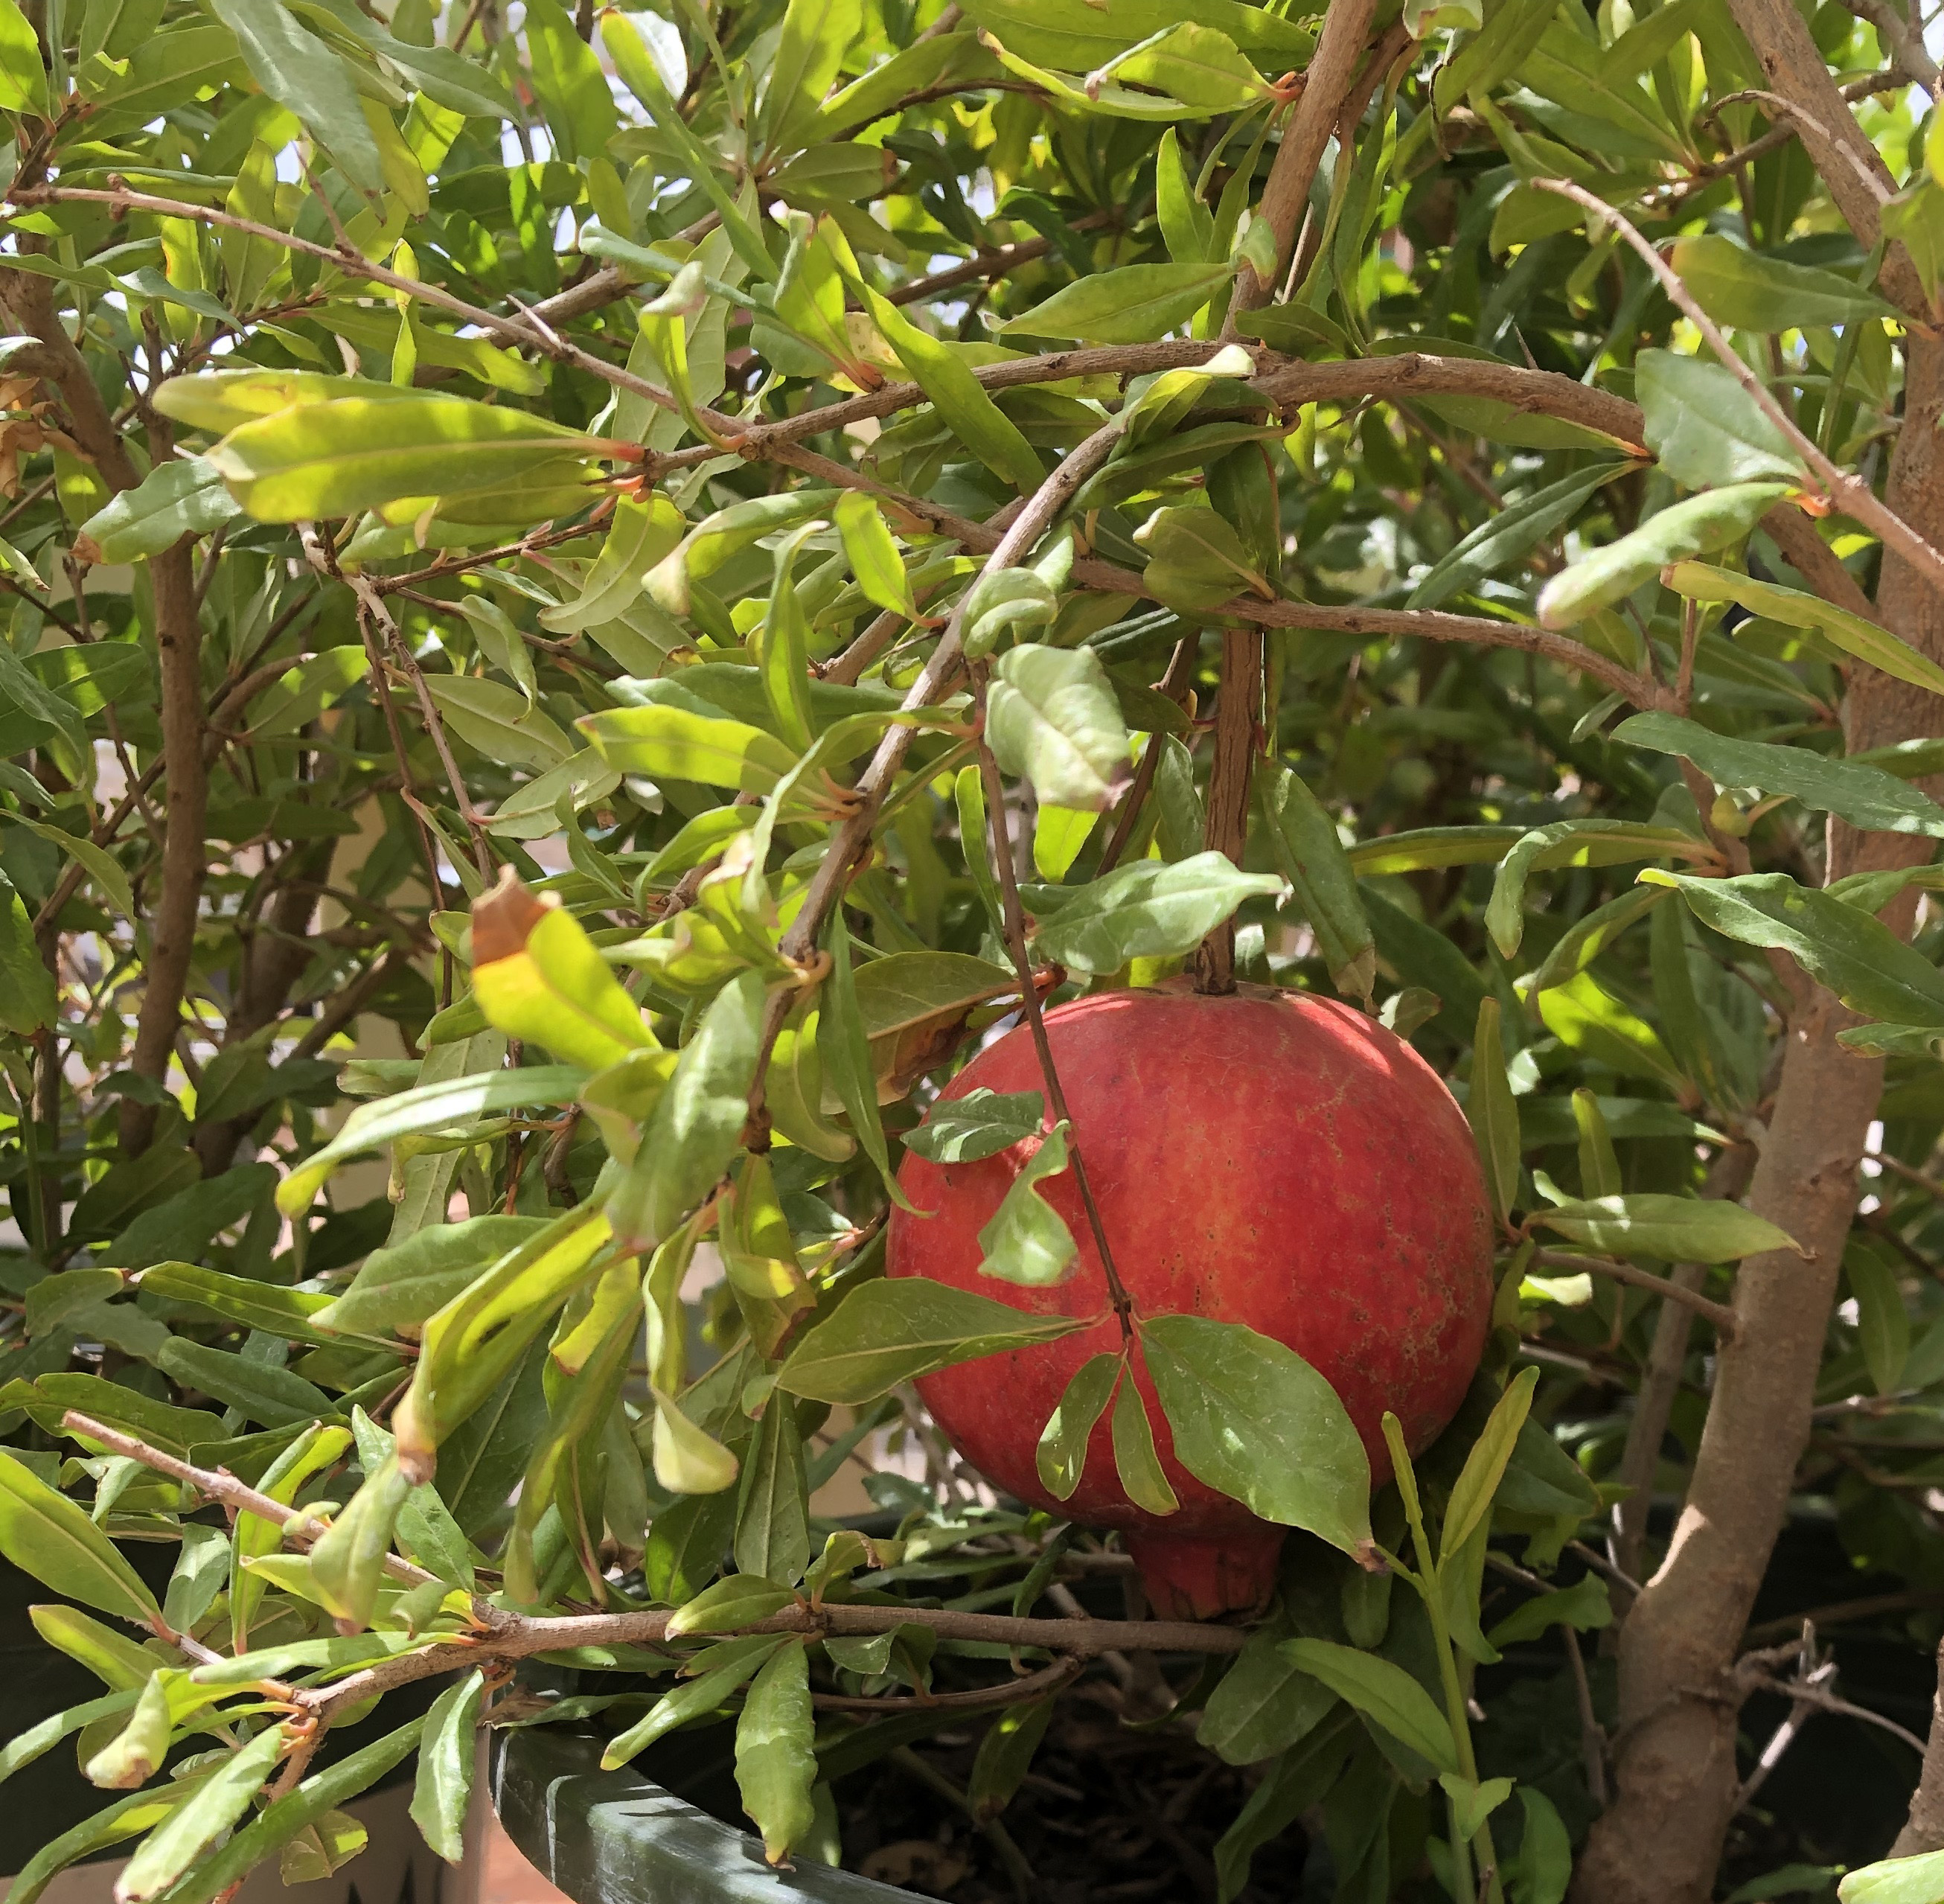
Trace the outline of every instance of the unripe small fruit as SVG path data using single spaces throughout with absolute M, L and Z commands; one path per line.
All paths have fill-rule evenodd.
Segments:
M 1291 1347 L 1332 1383 L 1363 1440 L 1377 1483 L 1392 1472 L 1380 1420 L 1395 1411 L 1413 1453 L 1429 1444 L 1457 1410 L 1481 1357 L 1493 1304 L 1492 1223 L 1477 1154 L 1466 1121 L 1441 1080 L 1409 1046 L 1352 1007 L 1309 994 L 1247 987 L 1226 997 L 1172 989 L 1100 993 L 1049 1014 L 1048 1038 L 1117 1269 L 1140 1315 L 1194 1314 L 1245 1324 Z M 1063 1504 L 1046 1494 L 1034 1463 L 1039 1434 L 1072 1376 L 1090 1356 L 1119 1351 L 1121 1340 L 1072 1171 L 1038 1185 L 1080 1244 L 1075 1273 L 1057 1287 L 1028 1289 L 980 1275 L 979 1235 L 1034 1147 L 1030 1142 L 978 1161 L 941 1166 L 908 1154 L 900 1182 L 922 1217 L 894 1211 L 889 1230 L 889 1274 L 924 1275 L 1037 1312 L 1099 1317 L 1093 1326 L 1054 1343 L 960 1364 L 918 1381 L 924 1403 L 964 1457 L 1002 1490 L 1085 1524 L 1121 1530 L 1160 1613 L 1201 1619 L 1260 1606 L 1272 1589 L 1284 1533 L 1194 1478 L 1173 1459 L 1171 1438 L 1144 1368 L 1137 1376 L 1180 1512 L 1159 1518 L 1132 1506 L 1118 1482 L 1106 1417 L 1094 1432 L 1078 1490 Z M 1033 1042 L 1022 1027 L 980 1054 L 943 1094 L 1041 1090 Z

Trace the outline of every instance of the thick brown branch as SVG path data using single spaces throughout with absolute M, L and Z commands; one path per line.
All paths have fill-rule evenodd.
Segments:
M 1287 270 L 1317 171 L 1364 59 L 1376 14 L 1376 0 L 1334 0 L 1327 11 L 1315 53 L 1303 75 L 1303 89 L 1290 114 L 1256 214 L 1267 221 L 1275 237 L 1278 268 L 1266 281 L 1245 263 L 1237 281 L 1232 309 L 1242 312 L 1266 305 Z

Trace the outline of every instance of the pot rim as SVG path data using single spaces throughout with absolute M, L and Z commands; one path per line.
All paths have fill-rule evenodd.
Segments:
M 816 1899 L 818 1904 L 926 1904 L 920 1894 L 851 1872 L 804 1861 L 786 1874 L 765 1865 L 758 1839 L 690 1804 L 629 1767 L 601 1770 L 602 1738 L 569 1725 L 537 1724 L 492 1732 L 490 1788 L 493 1805 L 513 1844 L 543 1875 L 576 1904 L 776 1904 L 783 1899 Z

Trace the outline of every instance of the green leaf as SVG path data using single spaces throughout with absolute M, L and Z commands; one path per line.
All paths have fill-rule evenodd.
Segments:
M 477 1749 L 475 1739 L 483 1697 L 484 1675 L 476 1668 L 441 1692 L 426 1715 L 410 1813 L 432 1850 L 450 1864 L 460 1864 L 466 1854 L 464 1827 L 471 1800 Z
M 1689 557 L 1720 550 L 1741 540 L 1770 508 L 1784 500 L 1789 484 L 1770 482 L 1743 482 L 1711 490 L 1661 510 L 1638 528 L 1570 565 L 1548 581 L 1538 600 L 1540 624 L 1553 629 L 1573 626 L 1598 610 L 1623 598 L 1666 568 Z
M 42 118 L 48 115 L 47 80 L 35 28 L 12 0 L 0 0 L 0 110 L 17 112 L 24 110 Z
M 143 1904 L 164 1892 L 246 1813 L 252 1800 L 268 1780 L 288 1742 L 281 1724 L 271 1723 L 216 1766 L 211 1775 L 143 1841 L 115 1881 L 116 1896 L 125 1904 Z
M 1684 595 L 1701 601 L 1733 601 L 1755 614 L 1795 627 L 1813 629 L 1839 648 L 1893 677 L 1936 693 L 1944 694 L 1944 669 L 1899 638 L 1872 620 L 1807 593 L 1707 564 L 1683 561 L 1672 567 L 1667 584 Z
M 282 522 L 345 515 L 403 501 L 417 515 L 428 500 L 526 484 L 537 490 L 578 479 L 587 459 L 606 454 L 614 446 L 525 412 L 451 395 L 414 393 L 298 403 L 235 427 L 206 454 L 243 509 L 261 521 Z
M 319 1330 L 382 1337 L 399 1334 L 417 1335 L 423 1321 L 467 1287 L 484 1269 L 546 1227 L 545 1218 L 493 1215 L 428 1228 L 371 1253 L 343 1293 L 312 1314 L 314 1324 Z
M 1036 1469 L 1042 1484 L 1058 1500 L 1070 1499 L 1083 1476 L 1090 1438 L 1113 1395 L 1125 1364 L 1120 1356 L 1104 1353 L 1090 1358 L 1072 1376 L 1041 1433 L 1035 1454 Z
M 919 1277 L 900 1277 L 866 1283 L 851 1291 L 829 1317 L 814 1326 L 795 1345 L 777 1375 L 778 1387 L 813 1400 L 854 1404 L 872 1401 L 900 1383 L 966 1360 L 1056 1340 L 1090 1325 L 1094 1318 L 1031 1314 L 988 1297 Z
M 1065 649 L 1032 644 L 1013 647 L 995 663 L 987 699 L 986 739 L 1002 769 L 1029 780 L 1041 801 L 1098 813 L 1112 806 L 1131 777 L 1129 739 L 1110 681 L 1097 657 L 1090 649 Z
M 14 1455 L 0 1450 L 0 1551 L 14 1565 L 68 1598 L 144 1626 L 153 1626 L 160 1619 L 160 1609 L 152 1594 L 127 1560 L 79 1506 L 45 1484 Z
M 1487 1522 L 1493 1498 L 1530 1408 L 1540 1371 L 1528 1367 L 1509 1384 L 1472 1449 L 1449 1498 L 1440 1537 L 1439 1564 L 1442 1569 L 1459 1554 L 1478 1527 Z
M 1592 495 L 1637 466 L 1625 461 L 1600 463 L 1546 486 L 1501 511 L 1496 511 L 1464 537 L 1413 587 L 1405 605 L 1412 609 L 1435 608 L 1457 594 L 1473 591 L 1483 580 L 1512 564 L 1575 518 Z
M 475 904 L 472 912 L 475 995 L 489 1024 L 511 1036 L 540 1044 L 571 1063 L 601 1071 L 635 1052 L 658 1048 L 637 1004 L 628 995 L 579 922 L 563 908 L 535 898 L 507 869 L 499 888 Z
M 500 761 L 542 773 L 561 764 L 576 751 L 574 745 L 547 715 L 533 706 L 522 691 L 500 682 L 471 675 L 426 675 L 426 688 L 449 731 L 488 761 Z
M 807 1835 L 816 1821 L 811 1792 L 817 1777 L 814 1717 L 809 1687 L 807 1648 L 799 1642 L 783 1646 L 764 1663 L 751 1684 L 736 1729 L 735 1775 L 744 1806 L 763 1837 L 765 1858 L 772 1866 L 784 1862 L 790 1850 Z
M 295 1217 L 307 1209 L 326 1180 L 344 1159 L 401 1137 L 469 1124 L 483 1112 L 532 1104 L 565 1104 L 573 1103 L 586 1075 L 578 1066 L 537 1066 L 461 1076 L 420 1087 L 354 1109 L 335 1137 L 288 1174 L 277 1191 L 277 1207 L 283 1214 Z
M 23 1904 L 35 1904 L 56 1875 L 71 1865 L 117 1843 L 149 1830 L 192 1793 L 197 1774 L 191 1773 L 155 1792 L 137 1792 L 85 1819 L 69 1830 L 42 1844 L 12 1880 L 8 1895 Z
M 723 987 L 704 1014 L 698 1031 L 682 1051 L 669 1085 L 661 1094 L 635 1160 L 610 1202 L 610 1214 L 622 1246 L 631 1252 L 647 1251 L 672 1232 L 720 1180 L 740 1148 L 757 1062 L 766 990 L 761 974 L 746 970 Z
M 633 1727 L 609 1742 L 602 1755 L 602 1769 L 611 1770 L 624 1764 L 669 1731 L 715 1711 L 749 1675 L 757 1661 L 772 1657 L 786 1646 L 802 1647 L 786 1637 L 759 1641 L 732 1663 L 719 1666 L 669 1692 Z
M 692 1421 L 675 1400 L 657 1390 L 653 1392 L 656 1405 L 652 1444 L 654 1469 L 657 1482 L 672 1494 L 698 1496 L 722 1493 L 737 1483 L 740 1464 L 734 1454 Z
M 245 1327 L 322 1346 L 332 1340 L 329 1334 L 314 1324 L 314 1318 L 332 1305 L 331 1299 L 318 1292 L 296 1290 L 179 1262 L 163 1262 L 142 1272 L 139 1286 L 146 1293 L 191 1304 L 215 1317 Z
M 143 1684 L 135 1706 L 123 1728 L 82 1764 L 83 1774 L 91 1783 L 103 1789 L 127 1789 L 142 1786 L 160 1768 L 168 1753 L 174 1725 L 166 1680 L 161 1672 L 153 1672 Z
M 1177 265 L 1208 265 L 1217 260 L 1213 218 L 1197 195 L 1183 160 L 1177 129 L 1171 126 L 1163 134 L 1156 155 L 1157 217 L 1171 260 Z
M 729 1632 L 759 1623 L 795 1602 L 796 1596 L 789 1589 L 765 1579 L 741 1573 L 721 1577 L 671 1615 L 667 1629 L 669 1638 Z
M 879 331 L 936 408 L 941 419 L 982 463 L 1025 495 L 1032 494 L 1044 479 L 1044 466 L 1024 435 L 979 384 L 969 364 L 946 344 L 921 330 L 879 293 L 860 281 L 854 286 Z
M 998 1093 L 983 1086 L 957 1098 L 940 1098 L 933 1106 L 924 1124 L 905 1135 L 906 1148 L 933 1162 L 943 1164 L 980 1161 L 1042 1133 L 1045 1105 L 1041 1093 Z
M 1115 1391 L 1111 1418 L 1111 1441 L 1119 1484 L 1129 1500 L 1147 1514 L 1164 1517 L 1179 1511 L 1180 1503 L 1160 1463 L 1144 1400 L 1132 1379 L 1121 1382 Z
M 1292 1748 L 1311 1732 L 1337 1703 L 1335 1693 L 1294 1666 L 1281 1650 L 1281 1642 L 1289 1636 L 1286 1622 L 1273 1619 L 1250 1636 L 1241 1652 L 1210 1695 L 1197 1727 L 1197 1742 L 1232 1764 L 1250 1765 Z
M 294 115 L 329 152 L 354 185 L 367 193 L 379 193 L 386 186 L 384 168 L 350 73 L 339 56 L 299 23 L 278 0 L 210 0 L 211 11 L 233 34 L 253 78 L 266 94 Z
M 560 1213 L 438 1310 L 427 1322 L 411 1387 L 392 1419 L 401 1452 L 429 1470 L 432 1456 L 447 1435 L 487 1401 L 521 1361 L 525 1347 L 558 1304 L 598 1269 L 612 1234 L 608 1220 L 598 1201 L 590 1200 Z
M 330 1398 L 314 1385 L 288 1370 L 176 1336 L 162 1346 L 156 1364 L 184 1388 L 205 1392 L 269 1428 L 306 1423 L 334 1412 Z
M 1837 1888 L 1840 1904 L 1939 1904 L 1944 1899 L 1944 1850 L 1883 1860 L 1852 1870 L 1843 1877 Z
M 574 20 L 555 0 L 529 0 L 525 24 L 533 87 L 555 139 L 558 157 L 569 165 L 604 156 L 608 151 L 619 128 L 619 115 L 598 57 L 576 32 Z
M 1213 507 L 1170 506 L 1157 509 L 1135 533 L 1134 540 L 1148 555 L 1142 577 L 1147 591 L 1157 600 L 1188 614 L 1216 609 L 1246 589 L 1266 598 L 1275 592 L 1256 567 L 1235 528 Z
M 582 718 L 577 724 L 609 764 L 621 771 L 663 779 L 695 781 L 760 795 L 771 793 L 796 764 L 797 755 L 783 743 L 758 727 L 667 703 L 614 709 Z
M 1668 260 L 1695 300 L 1718 325 L 1775 334 L 1787 330 L 1846 327 L 1866 320 L 1896 316 L 1895 308 L 1836 272 L 1761 255 L 1720 233 L 1682 236 L 1672 247 Z
M 1332 819 L 1306 782 L 1278 763 L 1265 761 L 1257 768 L 1256 787 L 1276 861 L 1312 928 L 1338 991 L 1369 999 L 1376 977 L 1376 949 L 1370 925 L 1357 890 L 1355 875 Z
M 1636 394 L 1644 414 L 1644 439 L 1669 475 L 1685 487 L 1699 488 L 1777 478 L 1799 480 L 1805 472 L 1798 452 L 1727 368 L 1701 358 L 1663 349 L 1641 351 L 1636 360 Z
M 17 1733 L 0 1751 L 0 1783 L 40 1758 L 66 1737 L 102 1720 L 119 1716 L 131 1709 L 137 1697 L 137 1689 L 129 1687 L 63 1709 Z
M 1844 1270 L 1850 1293 L 1858 1307 L 1857 1335 L 1872 1384 L 1878 1395 L 1890 1395 L 1899 1388 L 1911 1348 L 1911 1321 L 1896 1271 L 1866 1243 L 1853 1243 L 1845 1255 Z
M 171 1904 L 211 1904 L 256 1866 L 336 1808 L 368 1789 L 416 1748 L 426 1720 L 417 1718 L 303 1779 L 291 1793 L 275 1802 L 229 1839 L 211 1860 L 186 1879 L 171 1894 Z
M 874 605 L 915 620 L 918 614 L 902 555 L 875 500 L 863 491 L 847 490 L 838 499 L 833 512 L 845 553 L 860 589 Z
M 757 1425 L 754 1447 L 744 1466 L 733 1552 L 739 1572 L 792 1586 L 801 1579 L 810 1561 L 811 1546 L 803 1446 L 792 1408 L 784 1397 L 774 1395 Z
M 1716 1263 L 1780 1249 L 1806 1253 L 1786 1233 L 1764 1218 L 1724 1200 L 1643 1193 L 1565 1202 L 1534 1213 L 1530 1220 L 1586 1246 L 1623 1256 L 1647 1256 L 1663 1260 Z
M 1538 1638 L 1552 1625 L 1563 1625 L 1579 1631 L 1601 1629 L 1612 1623 L 1613 1610 L 1607 1583 L 1602 1577 L 1589 1572 L 1570 1588 L 1540 1593 L 1521 1604 L 1508 1616 L 1495 1625 L 1487 1638 L 1495 1649 L 1501 1649 Z
M 119 493 L 101 510 L 82 524 L 78 534 L 93 540 L 103 563 L 120 563 L 142 559 L 167 549 L 183 537 L 205 535 L 243 513 L 224 486 L 220 473 L 205 458 L 192 457 L 158 464 L 134 488 Z
M 845 56 L 863 27 L 863 11 L 858 0 L 789 0 L 757 120 L 765 152 L 774 155 L 805 143 L 827 93 L 842 69 Z
M 310 1552 L 313 1579 L 326 1607 L 342 1626 L 354 1631 L 368 1626 L 376 1603 L 377 1590 L 400 1514 L 413 1485 L 393 1454 L 370 1474 Z
M 1745 740 L 1715 734 L 1696 722 L 1663 712 L 1634 715 L 1612 731 L 1613 740 L 1689 758 L 1719 786 L 1786 795 L 1813 808 L 1832 812 L 1860 829 L 1944 838 L 1944 807 L 1896 777 L 1867 763 L 1826 757 L 1808 749 Z
M 1040 921 L 1034 943 L 1041 957 L 1090 974 L 1104 975 L 1118 971 L 1135 958 L 1161 958 L 1186 954 L 1250 896 L 1281 894 L 1285 885 L 1278 875 L 1244 873 L 1224 854 L 1211 850 L 1174 863 L 1137 861 L 1063 896 L 1056 909 Z
M 839 908 L 825 932 L 825 948 L 831 955 L 832 967 L 823 984 L 815 1044 L 825 1079 L 847 1115 L 854 1135 L 875 1166 L 894 1201 L 909 1208 L 893 1176 L 879 1112 L 873 1060 L 852 967 L 850 940 Z
M 57 989 L 54 974 L 42 961 L 32 929 L 32 918 L 23 900 L 5 875 L 0 873 L 0 1028 L 23 1038 L 54 1023 L 57 1009 Z
M 1382 1657 L 1327 1641 L 1300 1638 L 1281 1643 L 1284 1657 L 1328 1687 L 1367 1720 L 1444 1773 L 1460 1773 L 1456 1743 L 1447 1720 L 1416 1680 L 1400 1666 Z
M 118 915 L 133 920 L 137 911 L 126 873 L 107 851 L 85 837 L 69 833 L 62 828 L 14 814 L 8 817 L 76 861 L 93 880 Z
M 1044 1133 L 1036 1149 L 1020 1166 L 992 1217 L 977 1234 L 982 1253 L 979 1273 L 1029 1287 L 1052 1287 L 1069 1279 L 1078 1247 L 1063 1219 L 1038 1194 L 1035 1186 L 1046 1178 L 1064 1171 L 1068 1166 L 1068 1126 L 1063 1121 Z
M 1184 324 L 1231 280 L 1234 267 L 1223 264 L 1139 264 L 1094 273 L 1069 285 L 1030 309 L 997 327 L 998 331 L 1108 344 L 1149 342 Z
M 1521 1144 L 1518 1107 L 1507 1076 L 1500 1026 L 1500 1007 L 1496 998 L 1488 995 L 1479 1003 L 1474 1038 L 1472 1075 L 1466 1108 L 1484 1173 L 1495 1217 L 1503 1223 L 1518 1201 Z
M 1944 974 L 1879 921 L 1828 893 L 1801 886 L 1785 874 L 1749 875 L 1717 881 L 1651 870 L 1642 877 L 1676 889 L 1700 921 L 1738 943 L 1787 952 L 1813 977 L 1858 1013 L 1893 1024 L 1944 1026 Z
M 1370 1546 L 1370 1469 L 1361 1440 L 1329 1383 L 1291 1349 L 1242 1325 L 1190 1315 L 1149 1318 L 1140 1327 L 1143 1352 L 1172 1435 L 1174 1458 L 1197 1479 L 1247 1506 L 1260 1518 L 1303 1528 L 1354 1556 Z

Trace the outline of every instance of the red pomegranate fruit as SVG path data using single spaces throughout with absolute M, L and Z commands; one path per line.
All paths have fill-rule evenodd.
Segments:
M 1140 1315 L 1187 1313 L 1243 1324 L 1292 1348 L 1332 1383 L 1361 1435 L 1379 1484 L 1392 1472 L 1380 1424 L 1393 1410 L 1414 1453 L 1429 1444 L 1457 1410 L 1481 1357 L 1493 1304 L 1492 1219 L 1468 1124 L 1441 1081 L 1404 1041 L 1347 1005 L 1300 992 L 1247 987 L 1227 996 L 1170 989 L 1108 992 L 1056 1009 L 1046 1020 L 1050 1045 L 1115 1266 Z M 1063 1504 L 1047 1495 L 1035 1471 L 1038 1438 L 1070 1379 L 1087 1358 L 1121 1345 L 1073 1172 L 1038 1185 L 1079 1244 L 1074 1272 L 1060 1286 L 1033 1289 L 981 1275 L 979 1234 L 1038 1143 L 1031 1140 L 984 1160 L 940 1166 L 908 1153 L 899 1179 L 921 1216 L 894 1212 L 887 1246 L 890 1275 L 924 1275 L 1035 1312 L 1099 1316 L 1094 1325 L 1048 1344 L 963 1363 L 918 1380 L 923 1401 L 963 1456 L 999 1489 L 1084 1524 L 1121 1530 L 1158 1612 L 1196 1619 L 1260 1607 L 1272 1591 L 1284 1533 L 1181 1468 L 1149 1378 L 1137 1357 L 1136 1376 L 1180 1512 L 1160 1518 L 1133 1505 L 1118 1483 L 1106 1413 L 1094 1429 L 1078 1490 Z M 1042 1089 L 1031 1034 L 1022 1026 L 977 1055 L 943 1096 Z

